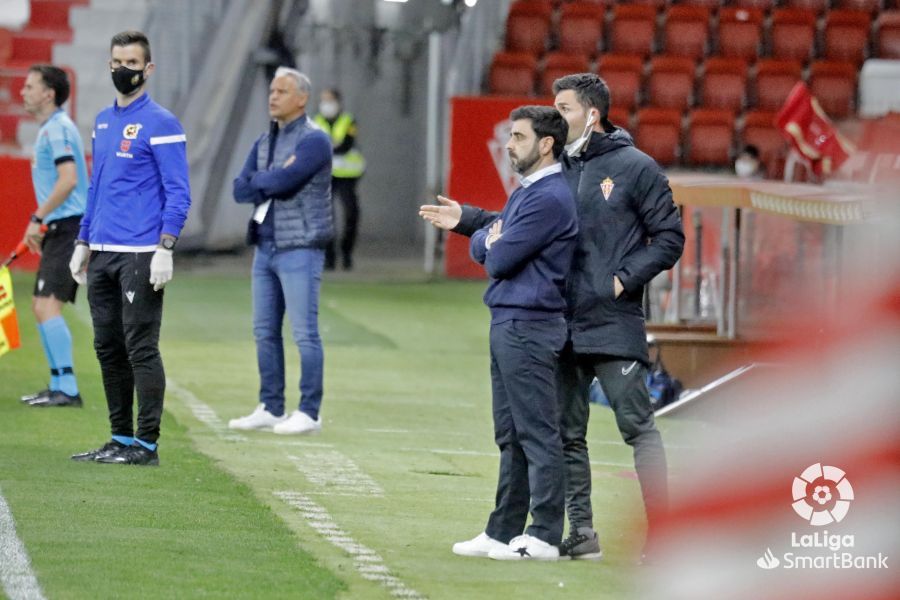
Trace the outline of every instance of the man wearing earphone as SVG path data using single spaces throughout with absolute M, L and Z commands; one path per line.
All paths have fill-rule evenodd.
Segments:
M 593 525 L 591 502 L 591 472 L 586 440 L 589 411 L 589 385 L 597 376 L 615 414 L 617 424 L 624 441 L 633 448 L 636 469 L 648 519 L 648 539 L 644 549 L 644 561 L 652 558 L 655 526 L 666 510 L 668 496 L 666 456 L 654 419 L 644 378 L 649 362 L 642 302 L 644 286 L 657 274 L 672 267 L 681 256 L 684 243 L 682 223 L 665 174 L 654 160 L 634 147 L 630 134 L 608 122 L 610 95 L 606 83 L 594 73 L 568 75 L 554 81 L 555 105 L 570 126 L 565 155 L 561 159 L 565 176 L 575 194 L 579 225 L 575 255 L 566 288 L 568 341 L 560 357 L 558 389 L 561 413 L 561 431 L 566 462 L 566 500 L 570 534 L 559 547 L 561 558 L 598 559 L 603 555 Z M 437 226 L 468 236 L 491 220 L 494 214 L 440 197 L 441 206 L 422 206 L 419 214 Z

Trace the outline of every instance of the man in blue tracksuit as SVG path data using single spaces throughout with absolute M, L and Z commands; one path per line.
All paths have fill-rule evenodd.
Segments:
M 229 427 L 241 430 L 270 430 L 277 434 L 312 434 L 321 431 L 320 407 L 322 402 L 324 356 L 318 329 L 318 301 L 326 247 L 333 239 L 334 231 L 331 206 L 332 144 L 328 136 L 307 117 L 305 110 L 311 91 L 310 79 L 294 69 L 279 67 L 270 85 L 269 102 L 270 130 L 255 142 L 241 171 L 232 185 L 236 202 L 254 205 L 248 232 L 248 243 L 256 246 L 252 270 L 253 322 L 260 378 L 259 404 L 251 414 L 230 420 Z M 289 315 L 293 337 L 300 354 L 301 370 L 299 407 L 289 415 L 285 414 L 285 368 L 282 329 L 285 312 Z
M 666 456 L 644 380 L 649 362 L 642 303 L 644 286 L 659 273 L 672 267 L 682 254 L 684 239 L 681 219 L 664 172 L 654 160 L 634 147 L 630 134 L 609 122 L 610 93 L 606 84 L 597 74 L 584 73 L 565 76 L 554 82 L 555 105 L 570 127 L 566 151 L 561 160 L 564 175 L 576 197 L 579 231 L 576 250 L 566 285 L 568 340 L 559 360 L 560 423 L 566 461 L 566 488 L 569 535 L 560 546 L 560 555 L 571 559 L 599 559 L 603 555 L 593 524 L 591 498 L 591 472 L 586 437 L 589 415 L 588 391 L 591 380 L 597 376 L 612 408 L 623 440 L 631 446 L 649 525 L 644 559 L 653 554 L 654 532 L 667 507 L 668 495 Z M 496 214 L 439 197 L 442 206 L 421 206 L 421 216 L 439 227 L 469 236 L 494 218 Z
M 454 544 L 453 553 L 466 556 L 486 556 L 500 560 L 556 560 L 563 529 L 564 507 L 564 465 L 556 393 L 556 364 L 566 338 L 564 283 L 574 252 L 577 230 L 574 200 L 557 161 L 565 144 L 567 125 L 561 116 L 551 107 L 525 106 L 512 111 L 510 139 L 506 146 L 513 167 L 522 177 L 522 185 L 513 192 L 501 214 L 471 235 L 470 252 L 473 260 L 484 265 L 491 279 L 484 300 L 491 312 L 490 347 L 495 440 L 501 452 L 496 504 L 483 533 L 471 540 Z M 529 508 L 533 521 L 523 535 Z
M 112 79 L 117 91 L 115 103 L 98 114 L 93 131 L 93 168 L 86 209 L 70 265 L 73 277 L 81 283 L 89 282 L 88 295 L 95 336 L 95 348 L 101 368 L 113 438 L 100 448 L 72 456 L 73 460 L 120 464 L 159 465 L 157 445 L 165 388 L 165 376 L 158 346 L 163 304 L 163 288 L 173 275 L 173 248 L 188 215 L 190 200 L 185 133 L 176 117 L 150 99 L 144 90 L 146 79 L 154 70 L 149 43 L 143 32 L 125 31 L 112 37 L 110 66 Z M 133 397 L 136 389 L 138 404 L 137 428 L 133 416 Z

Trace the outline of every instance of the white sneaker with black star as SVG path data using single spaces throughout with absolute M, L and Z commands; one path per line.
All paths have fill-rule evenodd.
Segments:
M 497 560 L 532 560 L 555 561 L 559 559 L 559 552 L 557 547 L 527 534 L 524 534 L 512 539 L 509 544 L 503 547 L 492 550 L 488 553 L 489 558 Z
M 274 426 L 285 421 L 285 416 L 278 417 L 267 411 L 264 404 L 260 403 L 252 413 L 244 417 L 236 418 L 229 421 L 228 426 L 230 429 L 241 430 L 272 430 Z
M 484 532 L 472 539 L 461 542 L 455 543 L 452 548 L 453 553 L 461 556 L 480 557 L 488 557 L 490 551 L 497 549 L 505 549 L 507 545 L 490 537 Z
M 273 432 L 277 434 L 287 435 L 298 434 L 313 434 L 321 432 L 321 416 L 316 421 L 303 412 L 296 410 L 285 420 L 274 427 Z

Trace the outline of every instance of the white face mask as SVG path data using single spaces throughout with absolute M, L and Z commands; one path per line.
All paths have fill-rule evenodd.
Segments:
M 591 112 L 582 134 L 580 137 L 571 143 L 565 146 L 565 150 L 569 156 L 578 156 L 586 145 L 592 132 L 592 127 L 596 120 L 595 113 Z
M 752 177 L 756 172 L 758 168 L 758 164 L 755 160 L 742 158 L 737 160 L 735 164 L 735 171 L 738 177 L 745 178 Z
M 320 113 L 327 119 L 332 119 L 338 115 L 340 110 L 339 104 L 334 101 L 321 101 L 319 108 Z

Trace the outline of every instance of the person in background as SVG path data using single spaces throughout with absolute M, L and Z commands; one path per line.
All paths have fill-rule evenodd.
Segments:
M 738 177 L 744 179 L 761 179 L 765 176 L 760 159 L 760 154 L 758 148 L 752 145 L 746 145 L 735 160 L 735 172 Z
M 319 113 L 315 118 L 315 123 L 330 136 L 333 147 L 332 172 L 332 187 L 333 197 L 340 200 L 344 218 L 343 231 L 340 247 L 343 269 L 350 270 L 353 266 L 353 251 L 356 243 L 360 213 L 357 191 L 357 185 L 365 170 L 365 161 L 357 145 L 357 125 L 353 115 L 343 109 L 341 93 L 337 89 L 329 88 L 320 92 Z M 325 268 L 331 270 L 335 268 L 336 260 L 336 242 L 332 241 L 326 248 Z
M 86 205 L 88 182 L 83 143 L 76 126 L 62 108 L 69 95 L 70 83 L 64 70 L 51 65 L 35 65 L 30 68 L 21 92 L 24 107 L 40 124 L 32 164 L 32 179 L 38 205 L 26 229 L 23 240 L 30 250 L 41 255 L 33 295 L 32 308 L 38 323 L 38 329 L 50 370 L 50 380 L 47 389 L 22 397 L 22 401 L 36 407 L 61 406 L 81 407 L 82 402 L 73 368 L 72 336 L 61 311 L 65 303 L 75 301 L 78 285 L 69 272 L 68 263 Z

